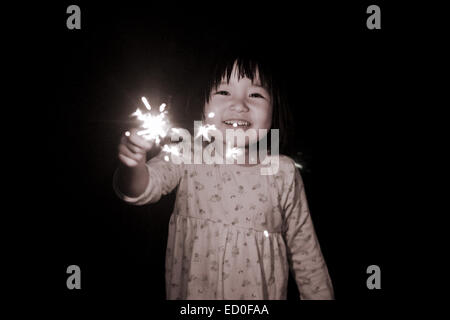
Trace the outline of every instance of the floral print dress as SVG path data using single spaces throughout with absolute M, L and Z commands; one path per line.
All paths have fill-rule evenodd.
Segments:
M 289 269 L 293 272 L 302 299 L 333 299 L 333 289 L 325 262 L 316 236 L 306 200 L 302 179 L 292 160 L 284 155 L 279 157 L 279 171 L 273 175 L 260 175 L 261 165 L 247 167 L 230 164 L 176 164 L 165 161 L 161 154 L 146 163 L 150 178 L 145 192 L 141 196 L 134 198 L 127 197 L 115 187 L 117 194 L 125 201 L 138 205 L 155 202 L 178 186 L 174 211 L 170 218 L 166 258 L 166 299 L 286 299 Z

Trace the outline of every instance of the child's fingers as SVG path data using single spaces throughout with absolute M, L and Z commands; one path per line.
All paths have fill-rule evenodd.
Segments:
M 142 161 L 144 159 L 145 155 L 145 153 L 141 151 L 136 153 L 129 149 L 129 146 L 126 144 L 120 144 L 119 147 L 119 155 L 123 155 L 138 162 Z
M 145 149 L 138 146 L 130 142 L 127 139 L 125 144 L 128 149 L 134 153 L 145 154 L 146 152 L 146 150 Z
M 137 135 L 137 130 L 135 129 L 130 129 L 132 130 L 126 132 L 121 138 L 121 143 L 126 144 L 128 145 L 130 149 L 134 152 L 146 152 L 150 151 L 153 145 L 153 141 L 148 141 L 141 137 Z
M 119 154 L 119 158 L 121 162 L 125 164 L 126 166 L 130 167 L 134 167 L 138 165 L 138 162 L 130 158 L 129 158 L 122 154 Z
M 144 149 L 147 151 L 151 149 L 153 144 L 152 142 L 146 140 L 137 134 L 138 129 L 131 129 L 130 131 L 130 135 L 127 137 L 129 142 L 140 148 Z
M 145 153 L 145 150 L 131 143 L 126 136 L 122 136 L 121 138 L 120 145 L 125 145 L 128 149 L 134 153 Z

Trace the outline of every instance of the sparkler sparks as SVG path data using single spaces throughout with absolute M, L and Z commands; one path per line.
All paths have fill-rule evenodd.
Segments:
M 226 157 L 228 158 L 232 158 L 235 160 L 238 158 L 236 157 L 243 155 L 243 151 L 242 148 L 239 148 L 235 147 L 231 148 L 231 142 L 228 142 L 227 144 L 226 153 Z
M 178 147 L 175 145 L 170 146 L 166 144 L 163 147 L 162 151 L 170 153 L 176 156 L 180 156 L 180 152 Z
M 166 118 L 167 111 L 165 109 L 166 105 L 164 102 L 159 108 L 160 113 L 157 115 L 152 115 L 150 112 L 143 113 L 139 108 L 135 111 L 132 115 L 142 122 L 141 126 L 144 130 L 137 131 L 137 134 L 147 140 L 155 140 L 155 144 L 159 144 L 161 139 L 162 138 L 166 137 L 170 125 Z M 152 108 L 151 107 L 148 101 L 145 97 L 140 98 L 149 112 Z
M 161 140 L 161 139 L 167 136 L 170 128 L 170 124 L 166 116 L 167 112 L 165 103 L 162 103 L 159 108 L 159 114 L 153 115 L 149 112 L 144 113 L 138 108 L 132 115 L 142 122 L 141 127 L 143 130 L 138 131 L 136 134 L 142 137 L 147 140 L 154 140 L 158 146 Z M 180 156 L 180 151 L 178 146 L 174 145 L 170 146 L 166 144 L 162 147 L 162 151 L 176 156 Z M 145 106 L 148 111 L 151 111 L 151 106 L 145 96 L 141 98 L 141 99 Z M 175 128 L 171 128 L 174 133 L 179 133 L 179 129 Z M 169 156 L 165 154 L 164 159 L 165 161 L 169 161 Z M 130 131 L 126 131 L 125 135 L 129 137 L 131 135 Z
M 196 139 L 201 136 L 203 136 L 207 141 L 211 141 L 210 139 L 209 132 L 212 131 L 217 130 L 215 126 L 216 125 L 205 124 L 207 125 L 202 125 L 198 127 L 198 131 L 196 137 L 195 137 Z
M 162 149 L 162 151 L 177 157 L 181 157 L 180 148 L 180 146 L 178 145 L 169 145 L 165 144 Z M 171 158 L 167 155 L 165 155 L 164 158 L 164 160 L 168 162 L 170 159 Z
M 151 107 L 147 99 L 145 98 L 147 97 L 142 97 L 141 99 L 144 104 L 149 112 L 151 109 Z
M 295 162 L 295 167 L 300 168 L 298 169 L 303 169 L 303 165 L 299 164 L 300 163 Z

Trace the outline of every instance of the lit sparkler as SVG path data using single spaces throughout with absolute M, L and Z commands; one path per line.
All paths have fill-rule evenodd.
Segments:
M 143 130 L 138 131 L 137 134 L 147 140 L 154 140 L 156 144 L 160 143 L 162 138 L 165 138 L 171 129 L 175 133 L 179 133 L 179 129 L 175 128 L 170 128 L 170 124 L 166 116 L 168 112 L 166 109 L 167 104 L 162 103 L 159 108 L 159 115 L 154 115 L 150 113 L 151 109 L 151 106 L 145 96 L 141 98 L 146 108 L 149 112 L 144 113 L 138 108 L 132 115 L 142 122 L 141 127 Z M 179 148 L 175 145 L 170 146 L 164 143 L 162 151 L 176 156 L 180 156 L 180 152 Z M 165 154 L 164 159 L 165 161 L 169 161 L 169 156 Z M 130 132 L 126 130 L 125 135 L 130 137 Z
M 159 108 L 160 113 L 158 115 L 154 115 L 149 112 L 143 113 L 139 108 L 135 111 L 132 115 L 142 122 L 141 126 L 143 130 L 138 131 L 137 134 L 147 140 L 154 140 L 156 144 L 159 144 L 162 138 L 166 137 L 169 129 L 170 125 L 166 117 L 167 112 L 165 109 L 166 105 L 164 102 Z M 148 101 L 145 97 L 140 98 L 148 111 L 151 111 L 151 107 Z

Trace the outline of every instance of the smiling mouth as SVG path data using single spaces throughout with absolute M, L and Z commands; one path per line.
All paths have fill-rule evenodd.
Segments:
M 225 123 L 225 124 L 236 128 L 239 127 L 250 127 L 251 125 L 251 123 L 245 120 L 231 119 L 233 120 L 226 120 L 222 122 Z

